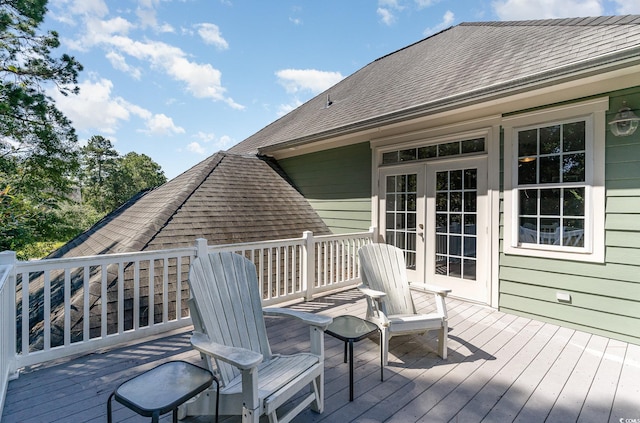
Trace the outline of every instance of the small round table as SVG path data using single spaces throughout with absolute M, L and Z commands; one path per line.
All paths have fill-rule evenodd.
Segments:
M 215 381 L 219 388 L 218 381 L 209 370 L 204 369 L 184 361 L 170 361 L 143 373 L 121 384 L 109 397 L 107 403 L 107 417 L 108 423 L 112 423 L 112 412 L 111 401 L 113 397 L 120 403 L 139 414 L 146 417 L 152 417 L 152 422 L 157 423 L 161 415 L 173 410 L 173 422 L 177 423 L 177 407 L 207 388 Z M 216 423 L 218 418 L 217 413 L 217 407 L 218 401 L 216 401 Z
M 349 315 L 342 315 L 334 318 L 332 323 L 328 326 L 325 332 L 330 335 L 345 342 L 344 357 L 344 362 L 349 362 L 349 400 L 353 402 L 353 344 L 369 336 L 374 332 L 378 331 L 380 339 L 381 375 L 381 381 L 383 381 L 383 368 L 382 345 L 381 332 L 377 325 L 355 316 Z M 347 346 L 349 354 L 347 361 Z

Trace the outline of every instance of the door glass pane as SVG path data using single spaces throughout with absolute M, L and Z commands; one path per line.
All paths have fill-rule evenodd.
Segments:
M 436 266 L 436 273 L 452 277 L 476 280 L 477 232 L 476 228 L 477 216 L 477 169 L 471 169 L 436 172 L 436 217 L 435 221 L 436 245 L 434 251 Z
M 416 247 L 417 225 L 416 219 L 417 215 L 417 174 L 406 174 L 401 175 L 387 176 L 385 183 L 386 191 L 386 242 L 399 248 L 405 252 L 405 260 L 408 269 L 416 269 Z

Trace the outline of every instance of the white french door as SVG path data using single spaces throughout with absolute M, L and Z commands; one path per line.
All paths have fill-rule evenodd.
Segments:
M 452 289 L 452 296 L 485 303 L 489 303 L 488 276 L 489 249 L 488 235 L 487 158 L 483 156 L 430 162 L 380 171 L 380 226 L 386 242 L 405 250 L 409 280 L 436 284 Z

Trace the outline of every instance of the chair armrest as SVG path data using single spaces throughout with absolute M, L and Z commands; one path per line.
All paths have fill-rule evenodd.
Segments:
M 333 318 L 325 315 L 299 311 L 286 308 L 269 307 L 267 308 L 263 308 L 263 314 L 269 316 L 285 316 L 294 317 L 309 325 L 321 327 L 320 328 L 324 331 L 328 325 L 332 323 Z
M 385 292 L 374 290 L 370 288 L 365 285 L 361 284 L 357 288 L 365 295 L 374 299 L 379 299 L 383 298 L 387 295 Z
M 438 295 L 446 297 L 452 290 L 435 285 L 421 283 L 409 282 L 410 288 L 415 288 L 426 291 L 432 292 Z
M 193 347 L 197 350 L 203 353 L 214 357 L 230 364 L 242 370 L 250 369 L 255 367 L 263 361 L 263 355 L 254 351 L 242 348 L 225 346 L 211 341 L 208 336 L 200 332 L 194 332 L 190 340 Z

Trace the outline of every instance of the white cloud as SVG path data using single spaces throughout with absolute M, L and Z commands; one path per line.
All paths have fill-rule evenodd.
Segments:
M 143 132 L 149 135 L 159 136 L 166 135 L 171 135 L 183 133 L 185 132 L 184 128 L 174 125 L 173 119 L 163 114 L 155 114 L 146 120 L 146 130 L 142 130 L 139 132 Z
M 493 7 L 500 20 L 519 20 L 542 19 L 558 18 L 582 16 L 601 16 L 604 11 L 602 4 L 602 0 L 499 0 L 491 2 Z
M 217 25 L 210 23 L 202 23 L 196 25 L 198 33 L 205 43 L 213 45 L 220 50 L 225 50 L 229 48 L 228 42 L 222 37 L 219 27 Z
M 106 57 L 114 68 L 122 71 L 131 75 L 135 80 L 140 80 L 141 76 L 141 70 L 126 63 L 125 57 L 116 52 L 111 51 L 106 54 Z
M 140 0 L 140 5 L 136 10 L 136 14 L 140 22 L 142 28 L 150 27 L 157 32 L 174 32 L 173 28 L 169 23 L 158 24 L 155 7 L 161 2 L 158 0 Z
M 426 8 L 439 2 L 439 0 L 414 0 L 417 7 L 420 9 Z
M 114 134 L 121 120 L 129 120 L 130 112 L 121 98 L 113 98 L 111 92 L 113 85 L 111 81 L 106 79 L 101 79 L 94 82 L 89 81 L 80 83 L 80 94 L 73 96 L 63 96 L 56 89 L 52 89 L 49 93 L 55 101 L 58 107 L 73 123 L 74 128 L 78 130 L 92 130 L 107 134 Z
M 206 151 L 204 147 L 202 147 L 199 143 L 194 141 L 187 145 L 187 150 L 191 152 L 195 153 L 199 155 L 205 155 Z
M 193 137 L 198 139 L 206 143 L 211 142 L 216 139 L 215 138 L 215 134 L 213 133 L 207 133 L 200 131 L 199 130 Z
M 640 14 L 640 2 L 636 1 L 626 0 L 614 0 L 617 5 L 616 9 L 616 13 L 621 15 L 632 14 Z
M 110 80 L 102 78 L 94 81 L 84 81 L 79 84 L 80 94 L 72 96 L 62 96 L 58 90 L 52 88 L 48 93 L 55 101 L 58 108 L 72 121 L 74 128 L 80 131 L 98 132 L 105 134 L 114 134 L 119 128 L 121 122 L 130 120 L 132 115 L 143 120 L 145 128 L 139 131 L 152 135 L 170 135 L 184 133 L 184 129 L 174 124 L 171 118 L 163 114 L 155 114 L 140 106 L 130 103 L 121 97 L 112 95 L 113 84 Z
M 379 15 L 381 20 L 384 24 L 389 26 L 395 23 L 396 19 L 392 12 L 388 9 L 386 8 L 378 8 L 377 10 L 377 14 Z
M 443 16 L 442 21 L 435 26 L 430 28 L 425 29 L 424 34 L 426 36 L 430 35 L 443 30 L 451 26 L 455 20 L 455 16 L 454 13 L 448 10 Z
M 317 94 L 336 84 L 344 78 L 339 72 L 330 72 L 311 69 L 301 70 L 303 69 L 286 69 L 275 72 L 280 84 L 285 87 L 286 91 L 294 94 L 303 91 L 308 91 Z

